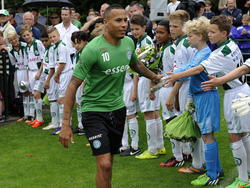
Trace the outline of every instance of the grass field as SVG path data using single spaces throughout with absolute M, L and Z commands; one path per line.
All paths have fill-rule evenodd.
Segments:
M 58 137 L 50 135 L 48 131 L 44 131 L 40 128 L 33 128 L 22 123 L 14 123 L 0 127 L 0 188 L 52 188 L 91 188 L 95 187 L 95 158 L 91 156 L 91 148 L 86 146 L 87 142 L 85 136 L 74 136 L 75 144 L 71 145 L 69 149 L 64 149 L 58 141 Z M 114 188 L 187 188 L 192 187 L 189 182 L 197 177 L 197 175 L 178 174 L 177 168 L 165 168 L 159 167 L 159 163 L 172 156 L 171 151 L 171 147 L 167 138 L 165 140 L 167 151 L 167 155 L 153 160 L 139 160 L 132 157 L 125 157 L 115 156 L 113 172 L 113 179 L 112 183 Z M 219 144 L 219 149 L 222 166 L 225 172 L 225 178 L 218 187 L 223 187 L 231 183 L 237 175 L 237 172 L 234 164 L 230 147 L 224 119 L 222 117 L 221 124 L 221 131 L 217 136 L 217 140 Z M 142 119 L 142 115 L 139 115 L 140 135 L 140 148 L 147 149 L 146 145 L 145 124 Z M 76 117 L 73 117 L 73 124 L 76 120 Z M 49 122 L 48 116 L 45 121 Z

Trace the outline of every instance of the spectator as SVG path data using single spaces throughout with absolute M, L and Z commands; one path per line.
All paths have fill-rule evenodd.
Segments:
M 227 0 L 227 8 L 226 8 L 220 12 L 222 13 L 220 14 L 231 16 L 233 17 L 233 25 L 236 26 L 240 26 L 241 24 L 242 15 L 242 11 L 241 10 L 236 8 L 236 4 L 235 0 Z
M 227 8 L 226 4 L 227 6 L 227 0 L 219 0 L 218 6 L 218 10 L 221 11 L 225 9 L 226 8 Z
M 171 0 L 171 1 L 167 6 L 167 11 L 166 9 L 167 16 L 168 16 L 175 11 L 177 7 L 180 3 L 180 1 L 175 0 Z
M 73 25 L 75 25 L 79 30 L 82 26 L 82 25 L 80 21 L 80 14 L 74 11 L 76 10 L 73 8 L 71 8 L 71 20 Z
M 15 31 L 15 29 L 8 20 L 9 12 L 7 10 L 3 9 L 1 9 L 0 12 L 0 29 L 3 33 L 3 37 L 6 44 L 8 43 L 6 37 L 7 37 L 7 33 L 11 31 Z
M 18 7 L 18 9 L 17 10 L 14 18 L 17 25 L 18 26 L 23 24 L 23 19 L 24 11 L 23 7 Z
M 102 18 L 105 11 L 110 5 L 106 3 L 105 3 L 101 5 L 100 11 L 100 15 Z
M 66 45 L 70 54 L 74 54 L 75 53 L 75 49 L 72 47 L 71 36 L 73 32 L 78 31 L 79 31 L 79 29 L 71 23 L 71 9 L 68 7 L 62 7 L 61 12 L 61 16 L 62 22 L 59 24 L 58 24 L 55 26 L 60 34 L 60 38 Z
M 58 13 L 54 12 L 53 11 L 50 15 L 49 19 L 51 27 L 52 26 L 54 26 L 60 23 L 61 19 L 60 21 L 60 15 Z
M 43 34 L 46 33 L 46 29 L 44 25 L 38 22 L 39 17 L 41 17 L 39 13 L 38 9 L 32 9 L 32 11 L 31 11 L 34 17 L 34 26 L 38 28 L 41 32 L 41 35 L 45 35 Z
M 204 13 L 205 9 L 205 5 L 206 7 L 204 0 L 198 0 L 197 3 L 196 9 L 197 11 L 197 17 L 201 17 Z
M 249 41 L 239 41 L 238 44 L 239 48 L 240 48 L 242 53 L 250 53 L 250 25 L 249 26 L 250 20 L 250 15 L 246 14 L 245 13 L 242 17 L 242 21 L 243 25 L 238 27 L 237 28 L 235 38 L 238 39 L 248 39 Z
M 247 0 L 245 3 L 244 7 L 248 10 L 247 11 L 246 13 L 250 15 L 250 0 Z
M 26 25 L 26 24 L 30 26 L 32 29 L 33 37 L 36 39 L 40 39 L 41 33 L 41 32 L 38 28 L 34 26 L 34 14 L 33 16 L 32 12 L 28 12 L 30 11 L 26 12 L 25 12 L 23 16 L 23 24 Z M 20 25 L 16 27 L 16 31 L 19 35 L 20 30 L 22 26 L 23 25 Z M 25 41 L 21 38 L 20 37 L 21 41 Z
M 214 15 L 215 17 L 215 13 L 211 11 L 212 5 L 211 1 L 206 1 L 205 4 L 205 13 L 204 11 L 203 16 L 208 17 L 206 18 L 211 19 Z
M 146 21 L 146 33 L 152 38 L 154 38 L 153 29 L 153 25 L 149 18 L 148 18 L 145 16 L 144 15 L 144 9 L 142 5 L 136 1 L 132 1 L 129 6 L 130 8 L 130 14 L 132 18 L 135 15 L 142 15 L 145 17 Z
M 91 25 L 90 25 L 89 29 L 90 39 L 94 39 L 93 38 L 100 35 L 104 33 L 104 27 L 103 18 L 99 18 Z
M 32 14 L 36 17 L 37 15 L 37 23 L 38 23 L 44 26 L 46 25 L 47 19 L 46 17 L 42 16 L 37 8 L 33 8 L 31 12 L 32 12 Z
M 16 22 L 14 18 L 15 16 L 15 11 L 11 8 L 6 9 L 8 10 L 9 14 L 9 17 L 8 15 L 9 19 L 8 17 L 9 20 L 12 26 L 15 27 L 17 26 Z

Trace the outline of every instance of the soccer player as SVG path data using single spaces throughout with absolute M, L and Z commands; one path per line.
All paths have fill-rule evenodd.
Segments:
M 29 107 L 30 107 L 29 102 L 29 91 L 27 87 L 26 90 L 20 88 L 21 84 L 21 82 L 28 84 L 29 82 L 28 77 L 27 62 L 25 56 L 25 49 L 27 44 L 19 41 L 19 37 L 15 31 L 13 32 L 8 32 L 7 35 L 7 39 L 11 46 L 10 50 L 8 51 L 11 63 L 13 64 L 11 65 L 15 65 L 16 71 L 17 83 L 19 91 L 22 95 L 23 97 L 23 101 L 24 117 L 17 120 L 17 122 L 29 120 L 31 120 L 30 112 Z
M 82 31 L 77 31 L 73 32 L 71 37 L 72 45 L 76 50 L 76 52 L 73 58 L 73 66 L 75 67 L 77 64 L 79 60 L 80 54 L 81 56 L 82 51 L 87 44 L 88 43 L 88 39 L 89 37 L 87 33 Z M 82 135 L 85 134 L 84 128 L 82 123 L 81 106 L 81 97 L 83 93 L 84 82 L 78 89 L 76 95 L 77 113 L 78 124 L 77 129 L 74 130 L 74 133 L 78 133 L 78 135 Z
M 44 127 L 43 130 L 55 129 L 59 127 L 59 107 L 57 102 L 58 94 L 58 85 L 53 78 L 54 72 L 54 47 L 55 47 L 51 42 L 48 36 L 47 31 L 43 36 L 42 34 L 41 40 L 43 43 L 46 49 L 44 55 L 43 61 L 42 62 L 43 70 L 43 74 L 47 75 L 46 76 L 46 78 L 44 82 L 44 87 L 48 96 L 49 104 L 50 102 L 50 107 L 51 121 L 48 126 Z
M 239 175 L 231 185 L 227 186 L 227 188 L 245 187 L 249 187 L 250 185 L 248 174 L 249 170 L 250 140 L 248 134 L 250 131 L 249 123 L 250 119 L 250 115 L 249 114 L 242 117 L 237 116 L 233 111 L 229 105 L 231 105 L 233 99 L 237 98 L 237 93 L 242 93 L 250 96 L 250 89 L 248 85 L 244 83 L 243 78 L 237 78 L 233 80 L 224 84 L 223 87 L 225 91 L 224 100 L 224 115 L 226 120 L 231 143 L 231 145 L 238 171 L 238 175 Z M 230 32 L 231 23 L 227 16 L 221 15 L 212 18 L 210 22 L 209 31 L 208 35 L 209 39 L 212 44 L 217 44 L 218 48 L 212 52 L 210 56 L 199 65 L 186 71 L 179 73 L 173 74 L 169 77 L 171 81 L 178 79 L 182 77 L 190 76 L 199 74 L 203 71 L 205 71 L 209 74 L 225 75 L 231 71 L 242 65 L 243 61 L 242 55 L 237 45 L 231 40 L 227 38 Z M 206 149 L 212 148 L 213 148 L 214 142 L 210 144 L 209 148 L 206 145 Z M 205 178 L 206 175 L 201 178 Z
M 170 28 L 170 32 L 171 36 L 175 41 L 176 48 L 175 49 L 174 61 L 175 61 L 174 65 L 174 69 L 179 68 L 191 61 L 196 50 L 190 46 L 187 40 L 187 37 L 183 31 L 183 27 L 185 23 L 190 19 L 189 15 L 186 11 L 182 10 L 178 10 L 173 13 L 169 15 Z M 190 143 L 183 143 L 177 140 L 171 139 L 172 148 L 173 156 L 165 162 L 160 164 L 162 166 L 167 167 L 171 167 L 184 166 L 185 160 L 188 161 L 192 160 L 190 147 Z M 180 112 L 184 111 L 189 88 L 189 80 L 187 79 L 180 82 L 175 83 L 171 92 L 168 97 L 167 106 L 168 110 L 173 110 L 176 97 L 178 95 Z
M 143 76 L 139 76 L 138 89 L 138 99 L 140 110 L 144 115 L 144 119 L 146 123 L 146 129 L 148 149 L 141 154 L 136 156 L 136 158 L 141 159 L 153 159 L 158 158 L 159 154 L 165 154 L 166 152 L 164 145 L 163 136 L 163 129 L 162 122 L 159 116 L 159 114 L 155 112 L 160 109 L 159 98 L 159 92 L 157 92 L 151 96 L 150 95 L 151 80 Z M 147 46 L 154 47 L 152 39 L 145 33 L 146 27 L 146 20 L 143 15 L 138 14 L 133 16 L 130 21 L 130 26 L 132 34 L 138 41 L 136 45 L 136 51 L 144 48 Z M 162 131 L 158 131 L 158 129 L 161 130 Z
M 39 83 L 39 78 L 37 74 L 39 69 L 41 65 L 42 59 L 44 56 L 45 49 L 41 41 L 33 38 L 32 36 L 33 34 L 30 26 L 29 25 L 25 25 L 21 27 L 20 33 L 22 37 L 27 43 L 27 45 L 25 51 L 27 57 L 28 73 L 30 92 L 32 93 L 29 98 L 30 106 L 30 114 L 33 118 L 36 110 L 36 119 L 32 121 L 28 121 L 25 123 L 32 125 L 32 127 L 38 127 L 44 124 L 44 123 L 42 115 L 42 101 L 41 96 L 37 95 L 34 97 L 35 88 Z
M 55 135 L 60 133 L 63 117 L 64 99 L 66 90 L 71 78 L 73 70 L 73 66 L 71 60 L 70 53 L 65 43 L 60 40 L 60 35 L 56 27 L 52 27 L 48 29 L 48 33 L 50 41 L 55 44 L 54 50 L 54 54 L 55 72 L 53 77 L 55 81 L 58 85 L 58 97 L 57 101 L 59 105 L 59 127 L 54 131 L 51 134 Z
M 74 98 L 77 88 L 81 85 L 83 80 L 85 80 L 85 84 L 82 104 L 83 116 L 83 122 L 88 140 L 90 143 L 93 153 L 96 158 L 97 169 L 96 174 L 96 187 L 101 188 L 110 188 L 111 184 L 113 157 L 114 154 L 119 152 L 124 126 L 126 115 L 126 111 L 124 105 L 122 92 L 126 70 L 130 67 L 138 73 L 155 81 L 159 81 L 161 76 L 155 74 L 147 69 L 142 63 L 138 61 L 134 52 L 134 44 L 132 40 L 125 36 L 127 29 L 127 19 L 125 11 L 120 5 L 112 5 L 104 12 L 105 33 L 101 36 L 94 38 L 84 49 L 77 64 L 72 78 L 67 90 L 65 103 L 63 124 L 59 139 L 63 146 L 67 148 L 72 136 L 72 131 L 70 127 L 70 118 L 72 114 L 72 109 L 74 102 Z

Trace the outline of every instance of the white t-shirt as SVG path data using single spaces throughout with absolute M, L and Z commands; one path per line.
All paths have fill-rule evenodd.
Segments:
M 11 47 L 9 51 L 8 49 L 8 53 L 10 60 L 11 64 L 15 66 L 18 70 L 22 70 L 27 69 L 27 59 L 25 51 L 27 44 L 28 43 L 20 42 L 20 48 L 19 50 L 15 50 L 15 49 Z
M 57 71 L 59 64 L 65 64 L 65 66 L 62 72 L 63 73 L 68 72 L 66 71 L 72 70 L 73 66 L 72 62 L 71 61 L 69 50 L 64 42 L 60 41 L 59 43 L 54 46 L 54 56 L 55 60 L 54 58 L 55 66 L 55 72 Z
M 175 45 L 173 43 L 169 43 L 169 45 L 167 45 L 163 52 L 162 60 L 163 68 L 163 74 L 167 72 L 173 72 L 174 68 L 174 61 L 175 49 Z
M 60 34 L 60 38 L 66 45 L 68 49 L 69 47 L 69 53 L 72 54 L 76 52 L 75 48 L 73 48 L 71 40 L 71 36 L 73 32 L 78 31 L 79 31 L 79 30 L 76 26 L 71 23 L 70 22 L 70 26 L 67 28 L 64 27 L 63 23 L 60 23 L 55 26 Z
M 222 43 L 217 49 L 213 51 L 207 59 L 201 63 L 201 66 L 203 66 L 208 74 L 215 74 L 220 77 L 230 72 L 243 64 L 243 57 L 241 52 L 239 48 L 235 42 L 230 39 Z M 232 89 L 237 87 L 243 85 L 245 79 L 244 77 L 246 76 L 241 76 L 243 77 L 237 78 L 223 85 L 224 89 Z
M 167 15 L 168 15 L 174 12 L 179 4 L 181 2 L 179 1 L 174 2 L 176 3 L 170 2 L 167 6 L 167 10 L 166 11 Z
M 179 68 L 183 66 L 192 60 L 197 50 L 194 48 L 190 47 L 188 40 L 187 40 L 185 35 L 176 40 L 175 46 L 176 44 L 175 55 L 175 62 L 174 69 Z
M 27 62 L 29 70 L 35 71 L 39 69 L 38 64 L 40 64 L 42 63 L 42 59 L 44 56 L 45 48 L 41 41 L 36 39 L 34 39 L 31 45 L 27 45 L 26 48 Z

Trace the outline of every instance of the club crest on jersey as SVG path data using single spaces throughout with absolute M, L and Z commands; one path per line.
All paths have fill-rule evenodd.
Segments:
M 131 60 L 132 55 L 132 51 L 130 50 L 127 51 L 127 56 L 128 60 Z
M 94 140 L 93 142 L 93 146 L 95 149 L 99 149 L 101 146 L 101 142 L 98 140 Z

